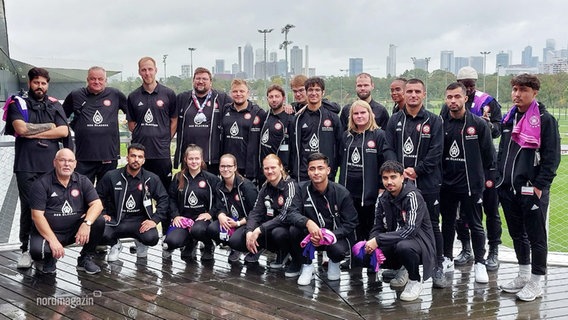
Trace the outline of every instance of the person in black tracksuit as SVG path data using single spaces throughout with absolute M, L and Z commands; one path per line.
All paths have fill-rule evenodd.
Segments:
M 125 167 L 109 171 L 103 177 L 96 187 L 104 206 L 103 214 L 106 224 L 101 244 L 115 246 L 118 255 L 122 247 L 118 239 L 132 237 L 145 246 L 153 246 L 158 243 L 159 237 L 156 225 L 166 218 L 168 211 L 168 194 L 161 181 L 157 175 L 143 168 L 144 158 L 144 146 L 137 144 L 131 144 L 128 149 L 127 163 Z M 109 253 L 109 261 L 114 261 L 113 255 Z M 155 210 L 152 204 L 152 200 L 156 201 Z
M 174 167 L 177 168 L 182 162 L 183 153 L 189 144 L 195 144 L 201 147 L 204 151 L 204 160 L 207 165 L 207 170 L 212 173 L 218 174 L 219 157 L 221 156 L 220 149 L 220 129 L 221 111 L 225 105 L 232 103 L 232 99 L 225 93 L 212 89 L 212 79 L 211 72 L 205 68 L 199 67 L 195 69 L 193 79 L 193 90 L 178 94 L 176 101 L 178 112 L 176 148 L 174 156 Z
M 512 88 L 512 98 L 515 105 L 503 120 L 501 129 L 502 133 L 498 155 L 498 168 L 501 178 L 497 184 L 499 196 L 520 269 L 519 276 L 509 283 L 500 287 L 507 292 L 516 292 L 519 299 L 531 301 L 542 294 L 541 281 L 547 270 L 547 212 L 549 204 L 550 188 L 560 162 L 560 136 L 556 119 L 547 111 L 545 106 L 535 99 L 541 83 L 535 75 L 522 74 L 511 79 Z M 540 125 L 540 129 L 537 133 L 540 139 L 540 144 L 521 147 L 520 140 L 511 135 L 526 114 L 530 124 Z M 530 131 L 526 132 L 521 128 L 521 132 L 533 135 Z
M 203 150 L 198 146 L 193 144 L 188 146 L 184 153 L 182 170 L 175 175 L 169 190 L 169 199 L 172 221 L 166 233 L 163 247 L 167 252 L 164 257 L 169 257 L 171 252 L 175 249 L 185 247 L 181 254 L 182 258 L 195 259 L 195 250 L 197 241 L 202 241 L 204 245 L 201 257 L 201 261 L 212 260 L 215 247 L 214 243 L 207 235 L 207 229 L 213 219 L 213 208 L 216 201 L 216 188 L 220 179 L 217 176 L 202 169 L 203 161 Z M 193 226 L 189 229 L 183 227 L 181 221 L 184 217 L 194 220 Z
M 289 225 L 286 220 L 287 213 L 292 200 L 298 193 L 298 187 L 296 182 L 290 177 L 286 173 L 280 159 L 276 155 L 272 154 L 263 159 L 263 171 L 266 177 L 266 181 L 262 186 L 260 190 L 253 209 L 248 215 L 245 228 L 238 228 L 229 240 L 229 246 L 234 250 L 242 252 L 249 252 L 246 262 L 257 262 L 260 255 L 265 249 L 282 254 L 283 256 L 287 255 L 290 250 L 290 242 Z
M 259 158 L 260 132 L 266 117 L 266 111 L 265 111 L 248 99 L 249 95 L 249 90 L 246 81 L 239 79 L 233 79 L 231 86 L 231 95 L 233 103 L 225 106 L 222 111 L 221 116 L 221 152 L 233 154 L 237 159 L 239 173 L 251 181 L 255 182 L 259 171 L 259 163 L 255 160 Z
M 472 243 L 476 266 L 475 270 L 476 282 L 484 283 L 488 282 L 485 264 L 485 233 L 482 221 L 482 193 L 486 182 L 485 172 L 489 172 L 493 180 L 496 176 L 495 163 L 495 152 L 492 142 L 490 130 L 485 120 L 473 114 L 465 108 L 466 90 L 462 84 L 452 83 L 446 88 L 446 103 L 450 112 L 444 120 L 443 180 L 441 191 L 440 208 L 442 216 L 442 232 L 444 239 L 444 256 L 453 259 L 453 243 L 455 236 L 455 227 L 456 213 L 459 207 L 460 217 L 467 222 L 472 235 Z
M 362 73 L 356 76 L 356 92 L 359 99 L 367 102 L 371 107 L 377 126 L 382 129 L 386 128 L 389 119 L 389 115 L 385 107 L 381 104 L 374 100 L 371 95 L 375 87 L 372 78 L 370 74 L 366 73 Z M 350 113 L 351 103 L 343 107 L 340 114 L 340 118 L 343 128 L 347 128 Z
M 502 117 L 500 104 L 491 96 L 476 89 L 477 73 L 472 67 L 464 67 L 458 73 L 457 82 L 464 84 L 467 96 L 466 107 L 471 112 L 487 121 L 491 131 L 492 138 L 495 139 L 500 136 L 500 124 Z M 499 210 L 499 204 L 498 193 L 495 185 L 495 181 L 490 173 L 486 172 L 485 188 L 483 192 L 483 211 L 486 217 L 486 230 L 489 249 L 486 261 L 487 270 L 492 271 L 497 270 L 499 266 L 498 253 L 498 247 L 501 243 L 502 225 Z M 467 263 L 473 261 L 473 255 L 471 249 L 470 233 L 464 220 L 459 217 L 456 222 L 456 229 L 458 237 L 462 244 L 462 250 L 454 260 L 455 265 L 462 265 Z M 442 107 L 440 115 L 445 119 L 448 115 L 449 111 L 445 103 Z
M 235 230 L 246 225 L 248 214 L 252 210 L 258 195 L 258 191 L 255 185 L 249 180 L 241 176 L 237 171 L 237 160 L 232 154 L 226 154 L 220 157 L 220 174 L 222 178 L 215 189 L 217 192 L 216 203 L 214 204 L 213 215 L 216 219 L 208 227 L 207 232 L 209 237 L 218 243 L 228 243 L 229 235 L 228 231 L 231 229 Z M 229 262 L 236 262 L 240 257 L 241 253 L 233 250 L 229 256 Z
M 337 241 L 331 245 L 317 246 L 317 250 L 326 251 L 329 258 L 328 270 L 336 269 L 335 278 L 328 273 L 328 280 L 338 280 L 339 263 L 350 253 L 350 248 L 355 242 L 355 229 L 358 223 L 357 214 L 350 192 L 340 184 L 328 180 L 327 174 L 330 169 L 327 157 L 321 153 L 313 153 L 308 158 L 308 168 L 311 181 L 302 183 L 300 189 L 299 197 L 293 199 L 287 219 L 290 224 L 290 236 L 293 244 L 291 248 L 292 262 L 291 269 L 303 265 L 302 272 L 307 268 L 313 273 L 312 261 L 307 257 L 302 257 L 301 241 L 308 235 L 312 235 L 312 238 L 321 236 L 321 228 L 325 228 L 334 234 Z
M 444 139 L 443 134 L 443 124 L 440 117 L 425 109 L 422 102 L 425 97 L 425 87 L 422 81 L 417 79 L 409 79 L 405 86 L 405 109 L 392 115 L 385 131 L 386 137 L 385 159 L 400 161 L 405 168 L 405 177 L 414 182 L 421 192 L 427 205 L 436 243 L 436 251 L 439 268 L 444 260 L 443 255 L 443 240 L 439 225 L 439 218 L 440 214 L 439 207 L 440 189 L 442 181 L 442 155 Z M 439 275 L 434 278 L 439 279 Z
M 294 115 L 285 112 L 283 106 L 285 95 L 284 90 L 278 85 L 271 85 L 267 90 L 267 97 L 269 105 L 271 109 L 267 114 L 263 125 L 260 131 L 261 134 L 259 150 L 259 164 L 261 164 L 263 159 L 270 154 L 275 154 L 281 159 L 286 170 L 289 168 L 290 158 L 290 135 L 293 130 Z M 264 181 L 264 175 L 259 171 L 258 178 L 261 185 Z
M 311 153 L 320 152 L 324 154 L 329 158 L 331 170 L 329 177 L 332 181 L 334 180 L 340 160 L 340 156 L 339 152 L 340 148 L 342 129 L 338 115 L 323 106 L 322 98 L 325 92 L 325 84 L 322 78 L 313 77 L 306 80 L 305 86 L 308 96 L 308 102 L 307 107 L 300 111 L 296 116 L 294 123 L 294 132 L 291 140 L 292 152 L 290 169 L 292 177 L 298 181 L 307 181 L 309 178 L 307 174 L 307 158 Z
M 358 216 L 358 224 L 356 234 L 357 241 L 362 241 L 368 238 L 374 219 L 374 207 L 382 185 L 379 174 L 379 169 L 384 161 L 385 132 L 379 128 L 372 117 L 371 106 L 363 100 L 358 100 L 352 104 L 349 114 L 348 129 L 342 134 L 341 163 L 339 182 L 350 191 Z

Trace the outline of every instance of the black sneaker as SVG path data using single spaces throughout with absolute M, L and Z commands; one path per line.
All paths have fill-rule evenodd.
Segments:
M 57 259 L 53 258 L 53 256 L 50 256 L 41 261 L 40 266 L 38 269 L 41 272 L 45 274 L 55 274 L 56 272 L 56 265 Z
M 201 260 L 204 261 L 209 261 L 214 259 L 215 244 L 211 243 L 210 244 L 206 244 L 204 248 L 201 251 Z
M 285 272 L 285 277 L 294 277 L 299 276 L 301 271 L 302 267 L 301 263 L 297 262 L 293 259 L 292 261 L 287 268 Z
M 279 252 L 276 257 L 276 260 L 272 261 L 269 265 L 270 268 L 273 269 L 279 269 L 283 268 L 286 264 L 290 257 L 290 255 L 289 254 L 285 254 L 281 252 Z
M 80 256 L 78 259 L 77 270 L 86 272 L 86 273 L 91 275 L 99 273 L 102 269 L 96 264 L 95 264 L 90 255 L 86 255 L 84 256 Z
M 240 251 L 232 250 L 231 251 L 228 257 L 228 261 L 231 262 L 237 262 L 239 261 L 242 254 Z
M 184 247 L 181 251 L 181 259 L 184 260 L 196 260 L 197 252 L 197 245 L 194 243 Z
M 437 266 L 439 267 L 436 267 L 433 277 L 432 276 L 433 286 L 435 288 L 445 288 L 447 285 L 445 275 L 441 266 Z
M 252 252 L 247 253 L 247 254 L 244 259 L 246 263 L 258 263 L 259 258 L 264 251 L 264 249 L 259 249 L 257 253 L 256 254 L 250 253 Z

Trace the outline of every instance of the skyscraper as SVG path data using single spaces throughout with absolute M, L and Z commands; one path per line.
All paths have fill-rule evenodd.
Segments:
M 290 51 L 290 71 L 292 75 L 304 74 L 303 73 L 303 50 L 301 49 L 297 46 L 293 46 L 291 50 Z
M 248 43 L 247 43 L 244 48 L 244 58 L 243 65 L 244 69 L 243 70 L 246 76 L 246 78 L 251 79 L 254 77 L 254 55 L 252 46 Z
M 397 75 L 396 70 L 396 48 L 398 47 L 393 44 L 389 44 L 389 54 L 387 58 L 387 69 L 386 67 L 387 72 L 387 76 L 393 76 L 393 77 Z
M 223 59 L 216 59 L 215 62 L 215 74 L 220 74 L 225 73 L 225 60 Z
M 455 57 L 455 68 L 453 71 L 453 73 L 457 75 L 458 70 L 461 69 L 461 68 L 469 65 L 469 59 L 466 57 Z
M 509 57 L 509 53 L 503 52 L 505 51 L 501 51 L 497 54 L 496 55 L 496 68 L 501 67 L 508 67 L 509 65 L 510 58 Z
M 471 56 L 469 60 L 469 65 L 473 68 L 479 73 L 477 74 L 483 74 L 483 65 L 484 57 L 482 56 Z
M 350 58 L 349 61 L 349 76 L 352 77 L 357 75 L 363 72 L 363 58 Z
M 546 42 L 546 46 L 543 50 L 543 63 L 549 63 L 553 62 L 553 59 L 555 55 L 555 40 L 553 39 L 547 39 Z
M 445 71 L 448 72 L 453 72 L 455 68 L 454 62 L 455 64 L 454 55 L 454 51 L 450 50 L 443 50 L 445 51 L 441 51 L 440 62 L 440 69 Z

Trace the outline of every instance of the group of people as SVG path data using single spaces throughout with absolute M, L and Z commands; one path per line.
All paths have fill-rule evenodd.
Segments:
M 444 106 L 439 116 L 425 109 L 426 88 L 422 80 L 395 78 L 390 87 L 394 107 L 391 117 L 384 106 L 372 99 L 374 84 L 371 75 L 363 72 L 356 77 L 357 102 L 342 107 L 325 99 L 325 80 L 315 77 L 295 76 L 290 83 L 295 102 L 286 105 L 284 88 L 272 84 L 266 91 L 269 110 L 264 110 L 250 100 L 246 80 L 234 79 L 229 94 L 213 90 L 211 71 L 201 67 L 194 70 L 192 90 L 178 94 L 156 81 L 157 66 L 153 58 L 145 57 L 138 62 L 142 85 L 127 96 L 106 85 L 105 69 L 98 67 L 89 68 L 86 87 L 71 92 L 62 104 L 47 95 L 49 75 L 45 69 L 33 68 L 29 71 L 29 90 L 26 95 L 11 97 L 7 103 L 6 133 L 16 135 L 14 167 L 21 199 L 20 237 L 22 254 L 16 266 L 29 269 L 34 259 L 42 272 L 55 273 L 57 260 L 64 255 L 64 246 L 74 243 L 83 245 L 77 268 L 93 275 L 102 269 L 92 260 L 97 245 L 110 245 L 107 261 L 117 261 L 122 250 L 121 238 L 134 238 L 137 257 L 147 257 L 149 247 L 161 242 L 157 224 L 161 224 L 163 258 L 168 260 L 177 248 L 183 259 L 197 259 L 198 242 L 202 242 L 201 261 L 213 260 L 216 244 L 230 247 L 229 262 L 257 262 L 265 249 L 277 253 L 269 268 L 285 268 L 285 277 L 297 277 L 298 285 L 309 285 L 316 271 L 313 264 L 315 252 L 325 251 L 328 281 L 340 280 L 341 268 L 361 267 L 376 273 L 376 254 L 384 253 L 383 278 L 394 288 L 404 288 L 399 298 L 409 301 L 419 298 L 423 281 L 432 277 L 435 288 L 447 287 L 445 274 L 455 265 L 474 262 L 475 282 L 488 283 L 487 270 L 497 270 L 501 228 L 498 206 L 501 201 L 519 263 L 519 277 L 500 287 L 526 301 L 542 295 L 540 280 L 546 272 L 546 217 L 550 187 L 560 160 L 558 123 L 535 98 L 541 85 L 536 76 L 523 74 L 511 80 L 514 106 L 502 119 L 498 101 L 475 88 L 476 71 L 468 66 L 458 72 L 458 81 L 447 86 Z M 123 168 L 116 168 L 119 155 L 118 110 L 125 112 L 132 138 Z M 485 258 L 486 233 L 482 223 L 482 210 L 486 215 L 490 254 Z M 457 232 L 463 251 L 453 259 L 453 244 Z M 172 161 L 169 144 L 175 136 L 176 146 Z M 362 243 L 362 255 L 351 251 L 356 243 Z M 75 148 L 69 145 L 71 128 L 75 134 Z M 502 136 L 497 153 L 492 139 Z M 172 169 L 181 168 L 172 177 Z

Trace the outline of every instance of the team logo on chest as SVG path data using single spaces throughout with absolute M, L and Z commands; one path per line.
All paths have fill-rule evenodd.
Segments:
M 188 200 L 189 205 L 194 206 L 198 203 L 198 199 L 194 193 L 193 190 L 188 197 L 187 202 Z
M 469 135 L 475 135 L 476 133 L 476 129 L 472 126 L 471 126 L 466 129 L 466 133 Z
M 80 193 L 78 189 L 72 189 L 70 193 L 73 198 L 74 196 L 74 198 L 78 197 Z
M 412 140 L 411 137 L 408 137 L 403 146 L 403 152 L 408 155 L 413 153 L 414 151 L 414 145 Z
M 261 143 L 266 144 L 268 142 L 269 138 L 269 129 L 266 129 L 262 135 L 261 139 Z
M 274 125 L 275 130 L 279 130 L 278 131 L 282 129 L 282 124 L 280 122 L 276 122 Z
M 360 154 L 358 150 L 358 148 L 354 148 L 354 149 L 351 155 L 351 162 L 354 164 L 358 164 L 360 162 L 361 158 Z
M 459 156 L 460 154 L 460 150 L 456 141 L 457 140 L 454 140 L 449 150 L 449 153 L 450 157 L 455 158 Z
M 323 124 L 325 127 L 329 127 L 333 124 L 332 123 L 330 119 L 325 119 L 327 120 L 324 120 Z
M 206 187 L 206 182 L 203 180 L 201 180 L 198 184 L 199 187 L 202 188 L 202 189 Z
M 529 123 L 532 127 L 536 127 L 540 125 L 540 118 L 535 115 L 534 115 L 529 118 Z
M 69 215 L 72 214 L 73 210 L 70 204 L 66 199 L 62 207 L 61 211 L 63 216 Z
M 239 128 L 237 123 L 236 121 L 231 125 L 230 130 L 229 132 L 231 136 L 237 136 L 239 133 Z
M 105 99 L 103 102 L 103 105 L 107 107 L 111 106 L 111 101 L 109 99 Z
M 164 101 L 162 100 L 157 100 L 156 102 L 156 106 L 160 108 L 162 108 L 164 105 Z
M 239 202 L 240 200 L 240 198 L 238 194 L 235 194 L 234 199 L 235 201 Z
M 126 209 L 131 210 L 132 210 L 136 207 L 136 203 L 131 193 L 128 198 L 126 202 Z
M 279 195 L 277 202 L 279 206 L 283 206 L 284 204 L 284 199 L 282 195 Z
M 259 116 L 255 116 L 254 121 L 253 119 L 253 123 L 254 125 L 258 125 L 260 122 L 260 118 Z
M 148 109 L 145 114 L 144 119 L 144 120 L 147 124 L 152 123 L 154 119 L 153 116 L 153 115 L 150 109 Z
M 314 133 L 309 141 L 309 144 L 310 148 L 315 149 L 319 149 L 319 139 L 315 133 Z
M 373 149 L 373 147 L 374 149 L 376 145 L 374 141 L 372 140 L 371 140 L 367 142 L 367 145 L 368 147 Z
M 244 115 L 244 119 L 248 120 L 252 118 L 250 117 L 252 117 L 250 113 L 245 113 Z
M 103 121 L 104 120 L 102 115 L 101 114 L 98 110 L 96 110 L 93 116 L 92 120 L 94 124 L 101 124 Z
M 423 126 L 422 129 L 422 133 L 425 134 L 430 134 L 431 129 L 429 124 L 428 126 L 427 124 Z

